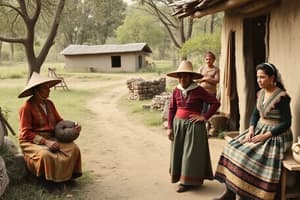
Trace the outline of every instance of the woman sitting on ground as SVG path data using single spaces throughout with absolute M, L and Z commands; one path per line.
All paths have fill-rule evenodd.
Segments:
M 20 93 L 19 98 L 31 96 L 20 109 L 19 113 L 20 115 L 20 129 L 19 140 L 21 149 L 24 155 L 25 161 L 30 172 L 39 177 L 44 176 L 46 180 L 57 182 L 63 182 L 81 176 L 82 172 L 81 167 L 81 156 L 79 148 L 74 142 L 64 143 L 58 141 L 54 136 L 55 127 L 59 122 L 63 120 L 57 111 L 52 101 L 48 99 L 50 91 L 50 88 L 59 83 L 59 79 L 44 77 L 35 72 L 34 71 L 25 89 Z M 74 133 L 79 134 L 81 130 L 81 126 L 77 124 L 74 128 Z

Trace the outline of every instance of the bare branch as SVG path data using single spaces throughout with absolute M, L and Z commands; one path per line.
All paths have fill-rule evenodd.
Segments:
M 40 0 L 36 0 L 36 4 L 37 6 L 34 14 L 32 18 L 30 19 L 35 23 L 36 23 L 41 11 L 41 1 Z
M 160 20 L 163 20 L 164 23 L 174 28 L 178 27 L 165 15 L 166 14 L 162 12 L 156 5 L 153 1 L 147 2 L 149 1 L 143 3 L 146 5 L 147 5 L 148 9 L 149 9 L 154 13 L 150 13 L 153 15 L 159 17 Z
M 2 3 L 0 3 L 0 6 L 6 7 L 10 8 L 15 11 L 20 15 L 23 17 L 23 13 L 16 7 L 10 4 Z
M 184 43 L 186 39 L 190 38 L 190 36 L 192 32 L 192 27 L 193 23 L 190 23 L 189 25 L 187 37 L 185 35 L 184 31 L 183 20 L 178 18 L 171 15 L 171 10 L 170 12 L 164 11 L 163 7 L 164 8 L 169 8 L 170 6 L 169 5 L 170 3 L 174 3 L 176 1 L 170 0 L 140 0 L 141 3 L 145 9 L 142 9 L 145 11 L 156 17 L 163 24 L 171 39 L 173 43 L 176 47 L 180 49 L 182 44 Z M 178 39 L 175 33 L 179 33 L 180 37 L 180 41 L 177 41 Z M 173 11 L 175 10 L 172 7 Z
M 60 19 L 62 15 L 63 9 L 65 4 L 65 0 L 60 0 L 57 6 L 56 12 L 54 18 L 51 28 L 50 32 L 46 41 L 38 57 L 39 60 L 43 62 L 47 55 L 51 46 L 54 44 L 54 40 L 57 33 L 57 30 L 59 25 Z
M 19 11 L 23 14 L 21 16 L 23 17 L 24 21 L 27 21 L 29 17 L 28 18 L 28 13 L 26 7 L 26 2 L 25 4 L 24 0 L 18 0 L 19 6 L 20 4 L 20 10 L 22 11 Z
M 24 44 L 25 43 L 25 39 L 23 38 L 10 38 L 8 37 L 0 36 L 0 41 L 11 43 L 19 43 Z

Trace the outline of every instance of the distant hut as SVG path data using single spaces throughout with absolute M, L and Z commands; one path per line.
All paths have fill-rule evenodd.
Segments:
M 146 66 L 146 58 L 152 51 L 149 46 L 145 43 L 132 43 L 128 44 L 117 44 L 95 45 L 70 45 L 61 52 L 65 59 L 65 69 L 69 71 L 79 71 L 102 72 L 134 72 Z
M 300 127 L 298 122 L 300 119 L 300 80 L 299 76 L 300 70 L 299 64 L 300 46 L 300 0 L 181 0 L 169 5 L 175 9 L 174 15 L 181 17 L 200 17 L 222 11 L 224 11 L 224 18 L 222 28 L 222 36 L 221 40 L 222 44 L 220 60 L 221 78 L 220 84 L 221 92 L 221 111 L 228 115 L 230 119 L 231 128 L 237 130 L 244 130 L 248 125 L 250 116 L 256 100 L 256 93 L 258 89 L 256 82 L 255 68 L 257 64 L 268 61 L 275 64 L 283 76 L 283 82 L 292 99 L 291 104 L 292 116 L 293 114 L 292 128 L 294 133 L 300 133 Z

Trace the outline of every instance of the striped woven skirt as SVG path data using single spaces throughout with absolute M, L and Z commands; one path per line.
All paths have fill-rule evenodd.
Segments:
M 282 162 L 285 152 L 290 149 L 293 140 L 291 131 L 289 130 L 277 136 L 274 136 L 262 143 L 254 143 L 244 142 L 248 130 L 246 130 L 227 144 L 224 149 L 219 161 L 216 171 L 215 178 L 221 182 L 225 183 L 228 188 L 242 197 L 255 200 L 268 200 L 275 199 L 276 192 L 279 190 L 280 179 L 281 175 Z M 259 121 L 255 130 L 255 135 L 264 133 L 272 129 L 274 125 Z
M 204 122 L 193 123 L 188 120 L 175 118 L 173 123 L 174 137 L 171 147 L 170 171 L 172 184 L 179 181 L 183 184 L 190 185 L 201 185 L 204 179 L 212 180 L 213 178 L 210 156 L 208 141 L 206 128 Z

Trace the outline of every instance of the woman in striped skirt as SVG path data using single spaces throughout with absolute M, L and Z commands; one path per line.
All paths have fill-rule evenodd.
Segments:
M 200 73 L 193 72 L 193 68 L 191 62 L 187 61 L 182 61 L 180 65 L 176 71 L 166 74 L 171 77 L 177 78 L 179 83 L 173 92 L 169 107 L 168 126 L 167 133 L 170 140 L 172 141 L 171 146 L 171 156 L 170 171 L 172 184 L 181 181 L 177 192 L 184 192 L 195 186 L 201 185 L 204 179 L 213 179 L 207 134 L 205 125 L 205 121 L 216 112 L 220 104 L 219 103 L 215 96 L 211 95 L 203 88 L 193 81 L 193 79 L 198 79 L 202 77 Z M 207 112 L 201 114 L 203 103 L 204 101 L 211 105 Z
M 236 199 L 237 194 L 239 199 L 268 200 L 275 199 L 278 194 L 275 193 L 279 190 L 282 162 L 285 152 L 290 149 L 292 142 L 292 134 L 290 129 L 291 123 L 290 98 L 286 92 L 277 70 L 273 64 L 269 63 L 263 63 L 258 65 L 256 69 L 257 75 L 257 83 L 261 89 L 257 94 L 257 103 L 251 117 L 249 129 L 242 133 L 227 144 L 224 149 L 219 161 L 216 172 L 215 178 L 226 185 L 226 190 L 220 197 L 215 199 L 224 200 Z

